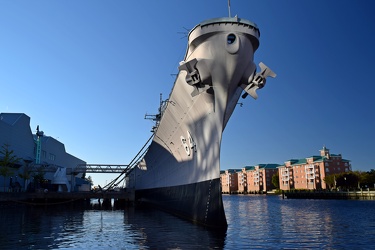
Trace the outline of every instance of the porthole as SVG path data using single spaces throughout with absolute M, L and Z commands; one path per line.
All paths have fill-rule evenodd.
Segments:
M 229 44 L 233 44 L 235 41 L 236 40 L 236 36 L 233 34 L 229 34 L 227 37 L 227 43 Z
M 240 37 L 234 34 L 235 33 L 231 33 L 227 35 L 226 43 L 225 46 L 227 51 L 231 54 L 236 54 L 238 51 L 240 47 Z

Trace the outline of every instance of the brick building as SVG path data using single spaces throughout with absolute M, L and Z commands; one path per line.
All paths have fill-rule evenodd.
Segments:
M 291 159 L 285 162 L 285 164 L 278 167 L 279 173 L 280 190 L 301 189 L 326 189 L 327 187 L 324 178 L 329 175 L 334 174 L 351 171 L 350 161 L 342 158 L 341 154 L 330 154 L 329 149 L 323 147 L 320 151 L 320 156 L 312 156 L 300 159 Z
M 247 192 L 263 192 L 270 191 L 275 188 L 272 183 L 272 176 L 277 173 L 279 165 L 280 164 L 260 164 L 253 167 L 247 167 L 243 168 L 243 170 L 246 174 L 246 180 Z
M 238 193 L 239 181 L 239 176 L 241 175 L 242 171 L 241 169 L 227 169 L 229 170 L 221 171 L 220 173 L 221 185 L 222 189 L 222 193 Z
M 272 184 L 272 176 L 277 173 L 279 164 L 261 164 L 254 166 L 246 166 L 241 169 L 232 169 L 221 171 L 220 177 L 221 179 L 222 193 L 242 193 L 261 192 L 265 192 L 274 189 L 274 187 Z

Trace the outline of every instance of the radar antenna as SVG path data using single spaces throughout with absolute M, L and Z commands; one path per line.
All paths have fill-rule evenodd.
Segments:
M 154 115 L 151 115 L 146 113 L 144 119 L 146 119 L 151 120 L 155 122 L 155 127 L 154 125 L 151 131 L 153 133 L 155 132 L 157 127 L 158 127 L 160 120 L 165 109 L 166 105 L 169 101 L 168 99 L 163 101 L 162 97 L 162 93 L 160 93 L 160 102 L 159 106 L 158 113 Z

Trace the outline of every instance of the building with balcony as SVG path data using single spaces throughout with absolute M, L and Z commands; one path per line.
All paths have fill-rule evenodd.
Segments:
M 222 193 L 238 193 L 239 191 L 239 179 L 242 173 L 242 170 L 240 169 L 227 169 L 229 170 L 221 171 L 220 173 L 220 177 L 221 183 Z
M 275 188 L 272 183 L 272 176 L 278 172 L 278 168 L 279 164 L 259 164 L 255 166 L 246 166 L 241 169 L 231 169 L 223 171 L 222 170 L 220 174 L 222 190 L 223 193 L 253 193 L 266 192 L 271 190 Z
M 238 182 L 238 188 L 237 192 L 240 193 L 247 193 L 247 185 L 248 187 L 247 180 L 247 175 L 245 169 L 249 168 L 250 167 L 245 167 L 241 169 L 242 170 L 237 172 Z
M 270 191 L 275 188 L 273 184 L 272 183 L 272 176 L 276 174 L 278 171 L 279 164 L 259 164 L 253 167 L 247 167 L 243 168 L 243 170 L 246 174 L 246 178 L 247 182 L 246 184 L 247 188 L 247 192 L 251 193 L 254 192 L 256 193 L 261 192 L 265 192 Z
M 291 159 L 278 167 L 280 188 L 281 190 L 300 189 L 326 189 L 327 187 L 324 178 L 329 175 L 351 171 L 351 166 L 350 161 L 342 158 L 341 154 L 330 154 L 329 149 L 323 147 L 320 151 L 320 156 L 312 156 L 300 159 Z

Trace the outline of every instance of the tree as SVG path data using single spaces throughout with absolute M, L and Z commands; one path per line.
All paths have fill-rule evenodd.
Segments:
M 13 150 L 10 150 L 10 145 L 6 144 L 5 143 L 0 151 L 0 175 L 3 176 L 4 180 L 4 184 L 3 188 L 5 193 L 6 189 L 6 177 L 9 176 L 13 175 L 13 170 L 16 166 L 16 163 L 21 159 L 19 158 L 15 155 Z
M 45 171 L 44 170 L 45 166 L 42 165 L 40 166 L 35 170 L 37 171 L 32 174 L 32 175 L 34 179 L 34 182 L 35 188 L 40 188 L 44 180 Z
M 338 175 L 336 179 L 337 186 L 339 187 L 348 189 L 349 188 L 354 188 L 358 187 L 359 178 L 357 174 L 353 172 L 346 172 Z
M 280 186 L 279 181 L 279 172 L 277 171 L 272 177 L 272 182 L 273 186 L 277 189 L 279 189 Z
M 373 169 L 371 169 L 368 173 L 367 171 L 368 175 L 368 179 L 366 179 L 366 180 L 368 187 L 374 187 L 375 189 L 375 170 Z
M 28 180 L 32 177 L 31 173 L 32 173 L 31 161 L 24 160 L 24 165 L 23 169 L 21 173 L 19 173 L 17 174 L 21 177 L 20 178 L 24 179 L 25 183 L 24 182 L 25 186 L 25 191 L 27 188 L 28 184 Z
M 373 169 L 369 170 L 371 171 L 365 172 L 357 172 L 359 173 L 360 185 L 362 187 L 375 187 L 375 170 Z
M 324 177 L 324 181 L 330 190 L 331 189 L 336 187 L 336 178 L 337 178 L 335 174 L 331 174 L 333 175 L 329 175 Z

